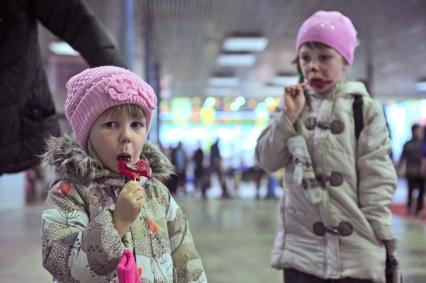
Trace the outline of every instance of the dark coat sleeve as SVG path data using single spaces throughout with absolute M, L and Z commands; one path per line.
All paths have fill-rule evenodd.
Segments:
M 80 53 L 91 67 L 106 65 L 113 65 L 123 67 L 127 67 L 125 63 L 122 59 L 117 49 L 98 20 L 82 0 L 33 0 L 35 17 L 48 29 L 57 36 L 64 40 Z

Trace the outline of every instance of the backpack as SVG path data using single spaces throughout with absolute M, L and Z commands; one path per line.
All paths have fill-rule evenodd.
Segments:
M 361 132 L 364 127 L 363 114 L 363 103 L 362 96 L 357 94 L 355 96 L 354 94 L 354 99 L 352 107 L 353 109 L 354 122 L 355 126 L 355 133 L 356 139 L 357 141 Z
M 397 260 L 393 254 L 389 254 L 387 249 L 386 254 L 386 267 L 385 265 L 386 282 L 403 282 L 403 278 L 398 266 L 399 265 Z M 353 115 L 355 127 L 355 132 L 356 140 L 358 141 L 359 136 L 361 132 L 364 127 L 363 112 L 363 103 L 362 96 L 355 94 L 353 104 Z M 359 171 L 357 167 L 357 192 L 358 206 L 361 207 L 359 196 Z
M 354 96 L 353 106 L 352 104 L 353 112 L 354 124 L 356 141 L 358 141 L 359 136 L 361 132 L 364 127 L 363 112 L 363 104 L 362 95 L 356 94 Z M 359 172 L 358 165 L 356 169 L 357 179 L 357 193 L 358 207 L 361 207 L 361 205 L 359 197 Z

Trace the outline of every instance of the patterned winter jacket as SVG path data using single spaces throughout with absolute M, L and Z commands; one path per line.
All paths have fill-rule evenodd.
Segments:
M 125 182 L 124 177 L 109 178 L 109 171 L 101 168 L 97 161 L 90 157 L 69 137 L 50 138 L 47 146 L 48 150 L 43 157 L 44 164 L 55 172 L 56 180 L 50 189 L 42 214 L 42 244 L 43 266 L 53 275 L 55 282 L 117 282 L 116 267 L 126 247 L 133 250 L 138 268 L 142 271 L 141 279 L 144 283 L 157 282 L 207 282 L 202 263 L 194 244 L 186 217 L 166 188 L 158 179 L 165 178 L 173 172 L 173 168 L 168 160 L 153 145 L 145 144 L 141 158 L 149 159 L 154 178 L 143 185 L 146 193 L 146 203 L 128 233 L 121 238 L 113 225 L 112 216 L 118 195 Z
M 391 228 L 391 213 L 387 206 L 391 203 L 396 185 L 396 173 L 389 156 L 390 148 L 390 139 L 380 104 L 370 98 L 363 84 L 356 82 L 346 82 L 339 84 L 325 96 L 310 95 L 308 102 L 296 123 L 292 124 L 283 112 L 275 118 L 260 136 L 256 148 L 256 159 L 260 166 L 269 171 L 285 168 L 285 191 L 279 205 L 279 227 L 271 257 L 273 268 L 293 268 L 322 278 L 333 279 L 349 277 L 385 282 L 385 262 L 386 252 L 382 240 L 393 239 Z M 303 185 L 298 185 L 293 178 L 295 163 L 287 146 L 287 139 L 301 134 L 305 139 L 317 180 L 324 195 L 323 201 L 319 204 L 313 204 L 306 199 Z M 357 141 L 355 137 L 353 111 L 354 94 L 362 95 L 364 127 Z

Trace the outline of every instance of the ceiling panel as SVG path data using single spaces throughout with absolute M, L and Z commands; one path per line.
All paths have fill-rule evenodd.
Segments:
M 143 62 L 144 44 L 149 43 L 155 52 L 151 55 L 159 62 L 161 78 L 167 77 L 170 82 L 170 93 L 175 96 L 194 96 L 203 95 L 209 77 L 216 72 L 234 72 L 241 79 L 241 85 L 231 93 L 252 97 L 262 96 L 262 87 L 271 81 L 274 74 L 281 71 L 291 72 L 295 70 L 291 62 L 295 55 L 294 45 L 297 29 L 307 17 L 317 10 L 338 10 L 349 16 L 353 21 L 359 33 L 360 44 L 356 51 L 355 62 L 348 74 L 348 79 L 368 79 L 367 68 L 371 69 L 370 76 L 372 80 L 372 93 L 379 98 L 418 97 L 423 95 L 415 92 L 414 82 L 421 77 L 426 77 L 426 32 L 426 1 L 418 0 L 327 0 L 285 0 L 168 0 L 134 0 L 134 33 L 135 37 L 133 49 L 135 61 Z M 248 68 L 220 68 L 216 63 L 216 58 L 221 49 L 222 41 L 226 36 L 236 32 L 260 32 L 270 40 L 266 49 L 257 55 L 256 65 Z M 120 15 L 126 1 L 106 0 L 86 0 L 111 33 L 120 41 Z M 151 39 L 146 37 L 146 29 L 151 30 Z

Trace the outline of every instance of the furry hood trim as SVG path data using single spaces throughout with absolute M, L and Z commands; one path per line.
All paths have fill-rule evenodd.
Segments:
M 82 150 L 75 140 L 66 134 L 64 137 L 50 137 L 46 142 L 46 151 L 41 157 L 45 168 L 54 172 L 57 178 L 82 181 L 83 180 L 90 181 L 109 176 L 110 170 L 103 168 L 99 162 Z M 166 179 L 176 171 L 171 163 L 157 147 L 149 143 L 145 143 L 141 156 L 144 159 L 148 159 L 153 173 L 153 177 L 162 180 Z

